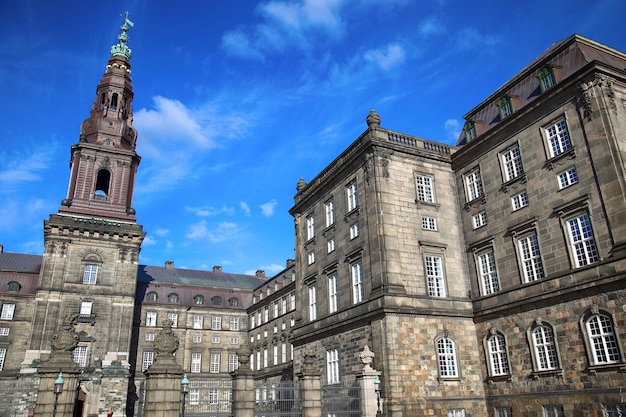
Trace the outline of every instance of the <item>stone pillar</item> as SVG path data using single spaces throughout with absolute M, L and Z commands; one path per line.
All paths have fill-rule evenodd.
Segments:
M 239 367 L 236 371 L 231 373 L 233 380 L 233 392 L 232 411 L 234 417 L 254 417 L 255 413 L 254 407 L 255 403 L 255 393 L 253 371 L 249 368 L 249 363 L 251 351 L 248 347 L 244 345 L 239 349 L 238 354 Z
M 370 367 L 374 357 L 374 354 L 366 344 L 363 351 L 359 354 L 359 358 L 364 365 L 362 370 L 356 374 L 356 380 L 359 385 L 360 393 L 360 399 L 361 417 L 376 417 L 379 407 L 382 409 L 382 404 L 380 404 L 379 387 L 375 386 L 380 383 L 379 377 L 381 373 Z
M 304 352 L 304 364 L 302 372 L 297 375 L 299 379 L 302 398 L 301 403 L 302 413 L 302 417 L 319 417 L 322 415 L 321 404 L 321 374 L 315 367 L 316 354 Z
M 182 387 L 181 382 L 184 370 L 176 363 L 174 353 L 178 348 L 179 343 L 178 338 L 171 329 L 172 324 L 171 320 L 166 320 L 163 324 L 164 327 L 155 339 L 154 344 L 156 355 L 154 363 L 145 371 L 146 377 L 146 385 L 144 417 L 179 417 L 181 412 Z

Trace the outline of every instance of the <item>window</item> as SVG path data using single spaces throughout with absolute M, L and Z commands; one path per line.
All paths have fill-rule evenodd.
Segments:
M 425 230 L 429 230 L 436 231 L 437 229 L 437 224 L 436 219 L 432 217 L 422 216 L 422 228 Z
M 177 293 L 172 293 L 168 295 L 168 301 L 171 303 L 178 303 L 179 298 Z
M 199 405 L 200 395 L 200 390 L 197 388 L 190 388 L 189 391 L 189 404 L 192 405 Z
M 483 211 L 472 217 L 473 228 L 476 229 L 481 227 L 487 224 L 487 218 L 486 213 L 487 212 Z
M 290 302 L 291 310 L 295 310 L 296 308 L 296 300 L 295 293 L 291 293 L 290 296 Z
M 497 376 L 508 375 L 509 373 L 508 355 L 507 355 L 505 339 L 502 334 L 497 333 L 490 336 L 487 341 L 488 363 L 490 367 L 490 376 Z
M 263 367 L 266 368 L 268 367 L 268 351 L 266 347 L 263 350 Z
M 576 267 L 580 267 L 597 262 L 599 261 L 599 257 L 589 217 L 586 213 L 567 221 L 567 226 L 570 244 Z
M 91 315 L 93 302 L 91 301 L 82 301 L 80 306 L 79 315 L 82 316 L 89 316 Z
M 329 313 L 333 313 L 337 311 L 337 275 L 333 275 L 328 278 L 328 283 L 329 305 Z
M 510 408 L 506 407 L 497 407 L 499 408 L 495 408 L 495 417 L 512 417 L 512 413 Z
M 193 335 L 192 340 L 193 343 L 201 343 L 202 341 L 202 336 L 200 335 Z
M 336 243 L 334 238 L 330 239 L 329 239 L 327 243 L 327 253 L 331 253 L 331 252 L 335 251 L 336 247 Z
M 525 283 L 527 283 L 541 279 L 545 276 L 538 244 L 538 240 L 536 234 L 532 234 L 518 240 L 518 248 L 523 270 L 523 278 Z
M 572 148 L 572 145 L 565 120 L 561 119 L 545 129 L 547 140 L 549 144 L 550 157 L 555 157 Z
M 281 362 L 284 363 L 287 361 L 287 346 L 286 342 L 282 342 L 281 345 Z
M 146 300 L 149 301 L 153 302 L 157 301 L 158 297 L 158 294 L 155 292 L 149 292 L 146 296 Z
M 202 329 L 203 327 L 203 316 L 199 315 L 194 315 L 193 322 L 193 328 L 196 329 Z
M 275 318 L 279 317 L 279 305 L 277 300 L 275 303 L 272 303 L 273 307 L 273 317 Z
M 315 230 L 314 217 L 310 216 L 306 218 L 306 231 L 307 241 L 313 239 L 315 236 Z
M 86 365 L 87 353 L 87 346 L 77 346 L 73 351 L 72 358 L 75 363 L 80 367 L 85 367 Z
M 204 297 L 201 295 L 196 295 L 194 298 L 194 303 L 197 305 L 202 305 L 204 302 Z
M 364 297 L 363 279 L 362 268 L 362 262 L 358 262 L 351 265 L 352 292 L 353 304 L 356 304 L 362 302 Z
M 546 66 L 539 71 L 538 76 L 541 92 L 545 91 L 557 83 L 555 73 L 553 68 L 549 66 Z
M 212 329 L 215 330 L 221 330 L 221 328 L 222 318 L 219 316 L 213 316 L 212 319 Z
M 278 345 L 274 344 L 276 345 L 273 345 L 273 365 L 277 365 L 278 363 Z
M 263 309 L 263 313 L 264 323 L 267 323 L 269 320 L 269 311 L 268 307 L 266 307 Z
M 150 366 L 153 362 L 154 358 L 154 352 L 149 351 L 145 351 L 144 353 L 143 351 L 142 364 L 142 371 L 146 371 Z
M 177 313 L 169 313 L 167 314 L 168 320 L 170 320 L 172 324 L 172 327 L 177 327 L 178 315 Z
M 526 191 L 521 192 L 521 193 L 514 195 L 511 199 L 512 210 L 515 211 L 527 206 L 528 206 L 529 202 L 528 201 L 528 197 Z
M 351 225 L 349 229 L 350 240 L 351 239 L 353 239 L 359 236 L 359 223 L 354 223 L 356 224 Z
M 0 336 L 8 336 L 10 332 L 10 328 L 0 328 Z
M 239 318 L 237 317 L 232 317 L 229 319 L 230 329 L 232 331 L 237 331 L 240 329 L 239 322 Z
M 349 212 L 357 208 L 358 206 L 358 202 L 357 185 L 356 181 L 352 181 L 346 188 L 347 198 L 347 211 Z
M 544 405 L 543 408 L 544 413 L 544 417 L 564 417 L 564 411 L 562 406 L 558 405 Z
M 311 321 L 316 320 L 317 313 L 316 304 L 316 287 L 311 285 L 308 289 L 309 312 L 309 320 Z
M 239 299 L 234 297 L 229 299 L 229 305 L 232 307 L 237 307 L 239 304 Z
M 589 348 L 591 352 L 592 365 L 601 365 L 621 362 L 621 357 L 619 349 L 618 342 L 611 317 L 607 314 L 599 313 L 591 316 L 585 322 Z
M 229 372 L 233 372 L 237 370 L 239 366 L 238 355 L 236 354 L 229 354 Z
M 470 142 L 471 141 L 477 137 L 477 131 L 475 122 L 471 121 L 466 121 L 463 128 L 465 135 L 466 142 Z
M 325 203 L 325 211 L 326 227 L 333 225 L 335 221 L 334 216 L 334 202 L 335 201 L 331 200 Z
M 442 257 L 427 255 L 423 258 L 425 259 L 425 264 L 428 292 L 429 296 L 434 297 L 445 297 L 445 290 L 443 270 Z
M 557 175 L 559 187 L 559 189 L 563 189 L 577 183 L 578 182 L 578 178 L 576 169 L 574 167 L 560 173 Z
M 212 298 L 212 304 L 216 306 L 218 306 L 222 305 L 222 298 L 218 296 L 216 296 Z
M 157 325 L 157 313 L 155 312 L 147 312 L 146 315 L 146 326 L 151 327 L 153 327 Z
M 239 343 L 239 341 L 238 337 L 231 337 L 230 341 L 230 345 L 231 344 L 235 345 Z
M 313 252 L 309 252 L 307 256 L 309 266 L 315 262 L 315 253 Z
M 218 353 L 212 353 L 210 356 L 210 373 L 219 373 L 220 371 L 220 354 Z
M 218 389 L 215 389 L 213 388 L 209 390 L 209 404 L 213 405 L 217 405 L 219 401 L 219 393 Z
M 433 178 L 429 176 L 420 175 L 416 175 L 417 195 L 417 199 L 421 202 L 434 203 Z
M 465 417 L 465 410 L 463 409 L 449 409 L 448 412 L 448 417 Z
M 478 265 L 478 273 L 483 295 L 488 295 L 499 291 L 500 290 L 494 253 L 491 249 L 490 251 L 477 255 Z
M 443 337 L 436 341 L 439 373 L 440 378 L 457 378 L 459 375 L 458 371 L 456 354 L 455 343 L 450 337 Z
M 503 119 L 507 117 L 512 114 L 514 113 L 513 104 L 510 96 L 504 96 L 499 99 L 497 104 L 498 106 L 501 119 Z
M 520 151 L 518 147 L 514 147 L 504 152 L 501 156 L 504 174 L 505 182 L 510 181 L 522 175 L 523 173 L 522 161 Z
M 221 340 L 220 336 L 212 336 L 212 343 L 214 344 L 218 344 L 222 341 Z
M 544 371 L 555 370 L 559 368 L 559 362 L 556 341 L 554 337 L 554 333 L 551 327 L 545 324 L 540 324 L 538 323 L 531 329 L 530 336 L 531 345 L 533 349 L 533 360 L 536 371 Z
M 482 183 L 480 175 L 480 170 L 477 168 L 465 175 L 465 181 L 467 193 L 467 197 L 468 201 L 472 201 L 482 196 L 483 194 L 483 190 Z
M 339 384 L 339 358 L 337 349 L 327 350 L 327 384 Z
M 190 372 L 193 373 L 200 373 L 201 371 L 201 365 L 202 357 L 201 353 L 192 353 L 191 356 L 191 363 Z
M 7 284 L 7 288 L 9 292 L 19 292 L 21 288 L 20 282 L 12 281 Z
M 83 278 L 83 284 L 92 284 L 90 285 L 96 284 L 97 275 L 98 269 L 98 265 L 92 264 L 86 264 L 84 269 Z
M 608 404 L 603 406 L 604 410 L 604 413 L 605 417 L 622 417 L 626 416 L 626 404 Z
M 0 315 L 0 319 L 5 320 L 13 320 L 14 316 L 15 308 L 15 304 L 12 304 L 6 303 L 2 305 L 2 309 Z
M 6 348 L 0 348 L 0 371 L 3 370 L 6 356 L 7 350 Z

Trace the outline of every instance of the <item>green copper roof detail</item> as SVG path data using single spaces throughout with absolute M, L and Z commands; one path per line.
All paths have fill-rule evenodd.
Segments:
M 111 56 L 123 56 L 130 60 L 132 53 L 131 49 L 127 45 L 129 38 L 127 33 L 130 28 L 134 26 L 134 24 L 128 17 L 128 11 L 120 15 L 124 20 L 124 21 L 120 28 L 122 32 L 117 36 L 118 44 L 111 47 Z

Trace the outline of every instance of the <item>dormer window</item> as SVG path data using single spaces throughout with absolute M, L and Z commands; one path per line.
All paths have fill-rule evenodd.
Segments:
M 179 299 L 179 298 L 178 294 L 174 293 L 172 293 L 168 295 L 168 301 L 171 303 L 178 303 Z
M 149 292 L 146 297 L 148 301 L 154 302 L 157 301 L 158 297 L 157 293 L 155 292 Z
M 504 96 L 503 96 L 499 99 L 497 104 L 499 109 L 501 119 L 504 119 L 510 115 L 513 114 L 514 110 L 513 103 L 510 96 L 506 95 Z
M 477 137 L 477 131 L 475 122 L 471 121 L 467 121 L 464 126 L 463 130 L 465 134 L 465 139 L 466 143 L 471 141 Z
M 213 305 L 221 305 L 222 303 L 222 298 L 218 296 L 214 297 L 213 296 L 212 301 Z
M 555 72 L 554 67 L 550 66 L 545 66 L 539 71 L 538 76 L 539 81 L 541 90 L 543 92 L 550 88 L 557 83 L 556 75 Z
M 14 281 L 12 281 L 8 283 L 8 291 L 11 292 L 16 292 L 20 291 L 21 287 L 21 286 L 18 282 Z
M 201 295 L 197 295 L 194 297 L 194 301 L 196 305 L 200 305 L 204 304 L 204 297 Z

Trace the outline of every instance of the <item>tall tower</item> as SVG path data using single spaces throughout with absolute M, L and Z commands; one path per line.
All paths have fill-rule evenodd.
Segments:
M 133 26 L 126 13 L 116 45 L 111 48 L 111 56 L 98 86 L 89 117 L 81 125 L 79 141 L 71 147 L 70 174 L 68 192 L 57 213 L 44 222 L 44 253 L 40 275 L 31 339 L 22 368 L 22 374 L 35 373 L 38 365 L 47 361 L 51 354 L 51 337 L 67 317 L 73 317 L 74 328 L 79 338 L 73 357 L 80 369 L 75 405 L 82 409 L 82 415 L 105 415 L 109 409 L 116 415 L 133 415 L 126 407 L 132 407 L 133 387 L 130 369 L 131 334 L 136 286 L 138 256 L 145 233 L 140 225 L 136 224 L 135 211 L 131 206 L 135 176 L 141 157 L 135 152 L 137 133 L 132 125 L 132 106 L 133 92 L 130 75 L 131 50 L 127 45 L 129 28 Z

